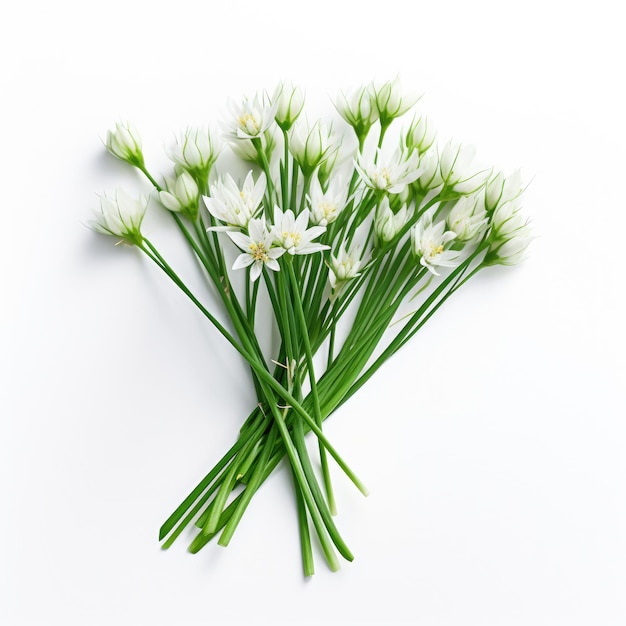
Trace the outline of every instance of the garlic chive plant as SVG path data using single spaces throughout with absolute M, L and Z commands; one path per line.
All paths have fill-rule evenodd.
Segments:
M 146 166 L 139 134 L 128 124 L 119 124 L 106 138 L 108 152 L 142 171 L 154 189 L 153 197 L 171 216 L 173 224 L 196 257 L 218 302 L 211 306 L 230 316 L 232 330 L 227 330 L 200 294 L 194 293 L 140 228 L 149 203 L 145 194 L 136 199 L 120 190 L 102 197 L 92 228 L 138 248 L 174 283 L 250 366 L 258 402 L 244 422 L 237 440 L 162 525 L 159 537 L 167 549 L 190 524 L 197 529 L 189 551 L 196 553 L 212 540 L 228 545 L 253 496 L 285 457 L 293 477 L 304 574 L 314 574 L 313 543 L 317 544 L 332 571 L 353 556 L 333 520 L 337 508 L 330 469 L 336 464 L 364 495 L 367 489 L 324 434 L 323 421 L 354 394 L 388 358 L 404 346 L 449 297 L 477 272 L 493 264 L 511 265 L 520 261 L 532 238 L 521 204 L 523 187 L 519 173 L 483 172 L 472 167 L 473 150 L 451 142 L 439 147 L 425 116 L 416 116 L 401 134 L 399 147 L 384 138 L 390 125 L 413 107 L 417 98 L 404 96 L 397 79 L 380 85 L 370 84 L 339 95 L 335 107 L 357 140 L 343 142 L 340 133 L 318 120 L 311 124 L 301 119 L 305 99 L 300 87 L 281 82 L 270 97 L 264 93 L 231 105 L 231 116 L 223 125 L 225 143 L 249 166 L 242 180 L 221 169 L 218 158 L 224 146 L 210 127 L 187 129 L 167 152 L 176 167 L 159 183 Z M 270 304 L 280 341 L 265 353 L 257 337 L 257 311 L 262 301 Z M 319 444 L 314 456 L 305 445 L 305 435 L 311 431 Z M 232 283 L 234 273 L 245 272 L 246 280 Z M 226 262 L 226 254 L 237 254 L 233 266 Z M 402 307 L 410 302 L 410 314 Z

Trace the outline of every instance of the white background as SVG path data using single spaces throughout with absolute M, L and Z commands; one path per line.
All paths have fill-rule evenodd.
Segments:
M 626 440 L 624 294 L 625 162 L 624 40 L 616 2 L 337 2 L 75 2 L 17 2 L 2 10 L 0 45 L 1 88 L 0 393 L 0 621 L 8 626 L 261 624 L 395 625 L 623 625 L 626 621 Z M 105 153 L 99 138 L 119 119 L 132 119 L 142 132 L 149 165 L 165 167 L 162 146 L 176 129 L 223 118 L 227 98 L 274 86 L 281 77 L 301 83 L 318 112 L 336 119 L 329 96 L 373 78 L 387 79 L 399 73 L 406 88 L 424 93 L 417 110 L 428 113 L 441 135 L 476 145 L 481 160 L 510 172 L 519 166 L 530 181 L 524 205 L 538 235 L 523 266 L 485 271 L 444 307 L 423 332 L 327 423 L 327 434 L 372 490 L 366 500 L 336 471 L 340 512 L 337 522 L 357 558 L 332 575 L 319 557 L 316 576 L 306 582 L 301 576 L 295 514 L 287 472 L 278 471 L 257 496 L 228 549 L 212 545 L 194 557 L 185 552 L 185 541 L 162 553 L 156 540 L 158 526 L 231 442 L 253 399 L 245 367 L 175 289 L 135 252 L 84 227 L 99 194 L 120 184 L 134 194 L 149 189 L 139 177 Z M 163 218 L 150 215 L 145 227 L 182 268 L 190 265 Z

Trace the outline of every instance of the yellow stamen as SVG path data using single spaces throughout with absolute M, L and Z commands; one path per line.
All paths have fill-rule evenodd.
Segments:
M 269 259 L 264 243 L 251 243 L 249 246 L 250 253 L 255 261 L 260 261 L 266 264 Z

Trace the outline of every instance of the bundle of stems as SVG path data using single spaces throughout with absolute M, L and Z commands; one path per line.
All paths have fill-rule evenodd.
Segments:
M 235 106 L 224 137 L 236 154 L 253 165 L 243 182 L 213 171 L 222 145 L 212 128 L 189 129 L 178 138 L 169 155 L 175 164 L 174 176 L 159 183 L 146 167 L 139 134 L 128 124 L 119 124 L 106 138 L 108 151 L 145 173 L 159 202 L 169 213 L 232 324 L 230 331 L 189 287 L 140 228 L 149 198 L 133 199 L 120 189 L 112 196 L 103 196 L 92 227 L 137 247 L 162 270 L 248 363 L 258 401 L 232 446 L 161 526 L 159 538 L 167 549 L 191 523 L 197 528 L 189 549 L 197 553 L 215 537 L 220 545 L 227 546 L 255 493 L 286 456 L 293 477 L 304 574 L 314 574 L 312 532 L 316 533 L 324 558 L 333 571 L 353 556 L 334 523 L 336 505 L 330 469 L 335 462 L 365 496 L 367 489 L 324 434 L 323 421 L 354 394 L 390 356 L 401 349 L 451 295 L 480 270 L 493 264 L 517 264 L 531 239 L 527 222 L 520 213 L 521 179 L 517 172 L 508 177 L 492 171 L 473 172 L 469 168 L 473 151 L 451 142 L 439 149 L 425 117 L 416 117 L 401 133 L 395 150 L 391 154 L 385 141 L 389 127 L 415 104 L 416 99 L 402 93 L 397 79 L 380 85 L 371 84 L 339 96 L 334 106 L 355 134 L 344 142 L 320 121 L 311 125 L 299 119 L 305 102 L 301 89 L 282 82 L 271 97 L 261 95 Z M 262 301 L 270 303 L 280 342 L 266 355 L 258 339 L 257 311 Z M 317 439 L 317 459 L 312 459 L 304 437 L 310 430 Z M 224 260 L 228 246 L 240 253 L 231 269 Z M 231 277 L 237 270 L 246 270 L 244 285 L 238 289 Z

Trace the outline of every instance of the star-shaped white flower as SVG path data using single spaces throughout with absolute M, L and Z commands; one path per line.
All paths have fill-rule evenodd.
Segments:
M 274 240 L 274 236 L 267 228 L 265 221 L 262 217 L 261 219 L 250 219 L 248 226 L 248 236 L 241 232 L 226 232 L 232 241 L 244 252 L 237 257 L 232 267 L 233 270 L 242 269 L 251 266 L 250 273 L 251 282 L 257 280 L 264 267 L 274 271 L 281 271 L 277 259 L 285 253 L 285 249 L 281 247 L 272 247 Z
M 329 279 L 332 290 L 336 292 L 345 283 L 359 276 L 362 262 L 361 255 L 361 246 L 357 244 L 346 250 L 345 243 L 340 246 L 337 256 L 331 254 L 331 261 Z
M 415 149 L 409 153 L 399 150 L 395 152 L 388 158 L 384 156 L 381 150 L 377 150 L 377 160 L 369 161 L 360 156 L 355 163 L 355 167 L 366 186 L 374 189 L 386 191 L 393 194 L 398 194 L 403 192 L 407 185 L 413 182 L 420 176 L 422 169 L 419 164 L 419 154 Z
M 211 197 L 203 197 L 207 210 L 217 219 L 231 227 L 245 228 L 252 217 L 258 213 L 266 188 L 266 179 L 264 174 L 260 175 L 255 183 L 253 177 L 251 170 L 246 177 L 241 189 L 231 176 L 227 174 L 215 184 L 211 186 Z M 222 230 L 221 226 L 216 228 Z
M 276 242 L 286 250 L 290 255 L 301 255 L 310 254 L 329 249 L 328 245 L 316 243 L 312 243 L 312 240 L 323 234 L 327 228 L 320 226 L 315 226 L 307 228 L 309 221 L 309 209 L 304 209 L 296 218 L 292 210 L 287 210 L 284 214 L 279 207 L 275 205 L 274 212 L 274 234 Z
M 307 197 L 311 211 L 310 220 L 315 225 L 326 226 L 336 220 L 339 214 L 346 205 L 348 189 L 338 178 L 331 181 L 325 193 L 324 192 L 318 178 L 314 176 L 311 184 L 310 195 Z
M 227 136 L 230 140 L 237 139 L 253 139 L 258 138 L 272 125 L 277 108 L 278 103 L 271 104 L 266 97 L 260 97 L 257 95 L 254 99 L 244 98 L 240 106 L 231 101 L 230 106 L 232 117 L 230 122 L 227 127 Z
M 447 267 L 453 267 L 458 264 L 459 252 L 446 249 L 446 245 L 457 237 L 454 232 L 445 230 L 446 226 L 445 220 L 432 224 L 432 212 L 428 211 L 422 218 L 411 230 L 411 238 L 413 253 L 419 258 L 420 264 L 426 268 L 435 275 L 439 275 L 436 268 L 440 266 Z

